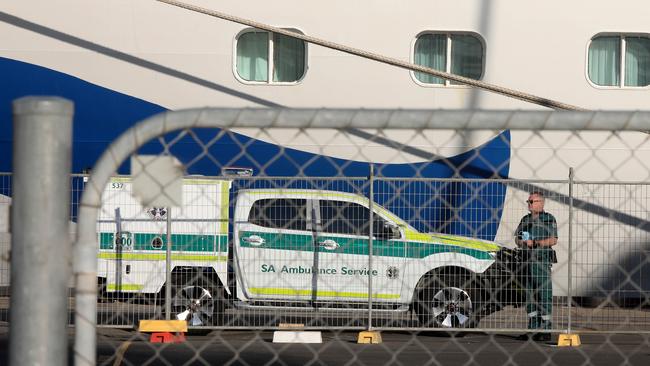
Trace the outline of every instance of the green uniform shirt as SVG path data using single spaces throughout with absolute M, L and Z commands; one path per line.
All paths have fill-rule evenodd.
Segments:
M 549 213 L 545 212 L 541 212 L 536 219 L 532 217 L 534 216 L 530 213 L 522 218 L 516 230 L 516 234 L 518 238 L 522 239 L 522 235 L 527 231 L 530 240 L 540 240 L 550 238 L 557 238 L 558 236 L 556 219 Z
M 522 240 L 541 240 L 549 238 L 557 238 L 558 236 L 556 219 L 549 213 L 545 212 L 541 212 L 537 218 L 533 218 L 531 212 L 522 218 L 516 230 L 515 235 Z M 534 249 L 536 259 L 545 262 L 555 262 L 555 254 L 552 248 L 548 247 Z

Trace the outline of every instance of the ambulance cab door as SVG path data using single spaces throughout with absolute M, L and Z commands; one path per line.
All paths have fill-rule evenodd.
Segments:
M 373 263 L 371 268 L 369 258 L 370 209 L 357 202 L 352 202 L 332 197 L 332 199 L 320 199 L 318 203 L 320 224 L 316 242 L 318 249 L 318 287 L 318 297 L 320 301 L 324 300 L 341 303 L 368 303 L 369 277 L 372 277 L 373 303 L 392 302 L 400 302 L 401 284 L 399 277 L 400 268 L 403 264 L 403 250 L 398 250 L 405 244 L 397 238 L 386 235 L 373 235 Z M 373 226 L 382 230 L 389 224 L 383 218 L 375 213 Z
M 246 219 L 236 222 L 236 269 L 245 298 L 253 300 L 286 301 L 312 301 L 312 269 L 314 258 L 313 231 L 308 230 L 309 212 L 306 198 L 257 198 L 250 196 L 253 201 Z

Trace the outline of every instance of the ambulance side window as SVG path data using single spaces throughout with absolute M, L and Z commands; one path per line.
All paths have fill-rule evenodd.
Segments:
M 249 214 L 248 222 L 263 227 L 280 229 L 301 230 L 306 230 L 307 225 L 306 206 L 306 199 L 260 199 L 254 203 Z
M 369 236 L 369 209 L 359 204 L 351 202 L 327 200 L 319 200 L 322 228 L 322 232 L 327 233 L 365 236 Z M 375 236 L 383 234 L 385 228 L 390 227 L 387 221 L 375 213 L 374 217 L 373 231 Z
M 319 200 L 322 226 L 322 231 L 326 233 L 356 235 L 369 235 L 369 227 L 368 223 L 369 217 L 369 209 L 359 204 L 351 202 L 327 200 Z

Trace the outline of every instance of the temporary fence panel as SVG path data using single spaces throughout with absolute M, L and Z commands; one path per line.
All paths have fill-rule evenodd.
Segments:
M 9 297 L 10 273 L 10 253 L 11 241 L 9 225 L 11 197 L 11 176 L 8 172 L 0 175 L 0 294 L 5 297 Z M 6 305 L 8 308 L 8 298 L 6 298 Z
M 498 179 L 352 178 L 323 178 L 203 177 L 186 179 L 184 207 L 168 218 L 166 208 L 144 208 L 129 194 L 130 178 L 114 178 L 106 189 L 98 227 L 100 296 L 98 324 L 131 327 L 140 319 L 192 316 L 191 326 L 218 327 L 276 328 L 282 323 L 300 323 L 310 327 L 421 329 L 431 327 L 498 331 L 527 329 L 526 305 L 527 269 L 515 242 L 517 224 L 527 212 L 526 201 L 530 192 L 541 192 L 558 223 L 559 243 L 568 243 L 570 197 L 577 212 L 575 222 L 581 224 L 584 217 L 605 222 L 628 235 L 604 234 L 595 239 L 593 224 L 579 225 L 589 234 L 586 238 L 574 230 L 572 276 L 570 281 L 568 245 L 556 245 L 557 262 L 552 270 L 551 330 L 566 330 L 572 316 L 573 328 L 590 331 L 649 330 L 647 315 L 642 309 L 647 291 L 643 282 L 646 254 L 638 243 L 648 237 L 638 213 L 623 206 L 636 194 L 643 197 L 646 184 L 592 183 L 599 192 L 625 191 L 624 196 L 600 194 L 595 205 L 578 195 L 569 195 L 569 184 L 574 184 L 579 192 L 584 182 Z M 166 270 L 172 274 L 171 316 L 167 316 L 165 305 Z M 171 221 L 171 266 L 166 267 L 167 220 Z M 369 255 L 370 201 L 373 206 L 372 264 Z M 628 270 L 613 259 L 623 254 L 635 261 Z M 115 240 L 118 231 L 124 241 L 119 253 Z M 630 221 L 627 228 L 616 221 L 618 215 Z M 619 211 L 604 211 L 603 207 L 619 207 Z M 201 193 L 189 198 L 191 187 Z M 371 297 L 373 315 L 367 314 Z M 115 208 L 120 209 L 119 228 Z M 598 230 L 604 230 L 607 225 L 597 224 Z M 373 185 L 372 201 L 367 199 Z M 428 277 L 438 277 L 434 285 Z M 567 296 L 573 296 L 572 309 Z M 195 306 L 198 299 L 207 304 Z M 599 277 L 610 282 L 599 284 Z M 590 322 L 592 316 L 603 321 Z
M 625 182 L 612 183 L 577 181 L 575 185 L 574 203 L 576 210 L 573 228 L 574 235 L 573 274 L 570 280 L 575 293 L 574 324 L 575 329 L 593 329 L 611 331 L 650 331 L 649 306 L 650 280 L 650 223 L 648 214 L 650 187 L 647 183 Z

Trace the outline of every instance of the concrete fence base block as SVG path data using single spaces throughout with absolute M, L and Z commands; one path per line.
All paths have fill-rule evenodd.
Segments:
M 558 347 L 576 347 L 581 345 L 581 343 L 580 338 L 578 334 L 559 334 L 558 341 Z
M 273 343 L 322 343 L 322 336 L 320 331 L 274 331 Z

